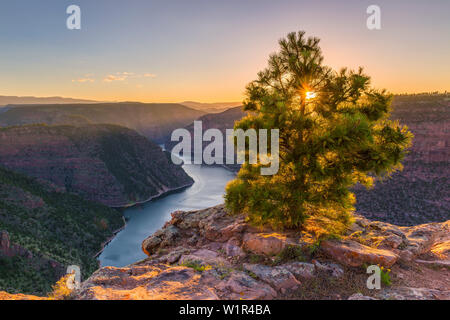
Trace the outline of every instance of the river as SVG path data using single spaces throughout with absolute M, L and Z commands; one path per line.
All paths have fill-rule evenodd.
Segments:
M 202 209 L 223 203 L 223 199 L 224 189 L 227 183 L 235 177 L 233 173 L 221 167 L 214 167 L 186 164 L 182 166 L 186 172 L 193 178 L 195 182 L 192 186 L 177 192 L 172 193 L 137 206 L 129 208 L 124 210 L 124 215 L 127 221 L 126 227 L 120 232 L 115 237 L 104 249 L 99 258 L 101 266 L 109 266 L 122 267 L 143 259 L 147 256 L 142 252 L 141 245 L 142 241 L 149 236 L 162 227 L 166 221 L 170 220 L 170 215 L 173 211 L 180 210 L 195 210 Z

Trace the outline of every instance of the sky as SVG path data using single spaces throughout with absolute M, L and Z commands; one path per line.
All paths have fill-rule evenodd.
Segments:
M 188 100 L 208 102 L 242 101 L 246 84 L 256 78 L 256 74 L 266 66 L 268 55 L 278 49 L 277 41 L 289 32 L 303 30 L 310 36 L 320 37 L 326 64 L 336 69 L 364 67 L 376 88 L 384 88 L 393 93 L 436 91 L 450 91 L 450 0 L 349 0 L 343 1 L 259 0 L 45 0 L 0 0 L 0 95 L 37 96 L 59 96 L 109 101 L 176 102 Z M 81 8 L 81 30 L 70 30 L 66 27 L 67 7 L 74 4 Z M 381 10 L 381 30 L 369 30 L 366 25 L 368 5 L 378 5 Z

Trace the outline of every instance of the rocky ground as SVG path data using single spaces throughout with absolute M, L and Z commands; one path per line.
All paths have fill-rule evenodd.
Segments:
M 73 296 L 74 299 L 446 299 L 450 300 L 450 220 L 442 223 L 432 223 L 410 227 L 401 227 L 378 221 L 372 221 L 359 217 L 343 239 L 323 241 L 319 244 L 300 232 L 275 232 L 269 229 L 255 228 L 247 223 L 244 216 L 228 216 L 222 205 L 212 208 L 191 212 L 174 212 L 170 221 L 160 230 L 143 241 L 142 248 L 149 258 L 123 268 L 104 267 L 94 273 Z M 372 264 L 384 266 L 383 274 L 389 274 L 389 279 L 382 281 L 382 288 L 369 290 L 366 285 L 368 275 L 365 268 Z

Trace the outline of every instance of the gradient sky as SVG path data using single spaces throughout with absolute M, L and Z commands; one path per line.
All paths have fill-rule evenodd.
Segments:
M 246 84 L 255 78 L 257 72 L 265 67 L 268 55 L 277 49 L 277 40 L 291 31 L 305 30 L 307 34 L 320 37 L 326 63 L 334 68 L 363 66 L 377 88 L 385 88 L 394 93 L 450 90 L 450 0 L 350 0 L 346 1 L 258 0 L 93 0 L 16 0 L 12 1 L 0 0 L 0 95 L 60 96 L 111 101 L 175 102 L 186 100 L 209 102 L 242 100 Z M 68 30 L 66 26 L 66 7 L 71 4 L 80 5 L 82 13 L 82 30 Z M 371 31 L 366 28 L 366 7 L 374 3 L 381 7 L 382 30 Z

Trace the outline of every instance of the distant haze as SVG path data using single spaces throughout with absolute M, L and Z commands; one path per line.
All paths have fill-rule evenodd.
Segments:
M 16 96 L 0 96 L 0 106 L 5 106 L 11 104 L 62 104 L 85 103 L 93 103 L 98 102 L 93 100 L 77 99 L 72 98 L 54 97 L 44 97 L 22 96 L 24 97 Z
M 191 108 L 209 113 L 219 113 L 231 108 L 235 107 L 243 105 L 242 104 L 242 102 L 229 102 L 207 103 L 203 103 L 192 101 L 186 101 L 179 103 L 181 104 Z
M 0 95 L 0 107 L 10 105 L 35 105 L 58 104 L 79 104 L 102 103 L 106 103 L 103 101 L 99 101 L 82 99 L 61 97 L 45 97 L 23 96 L 6 96 Z M 241 106 L 243 102 L 221 102 L 205 103 L 193 101 L 186 101 L 178 103 L 190 108 L 208 113 L 219 113 L 234 107 Z M 138 102 L 126 102 L 129 103 L 140 103 Z

